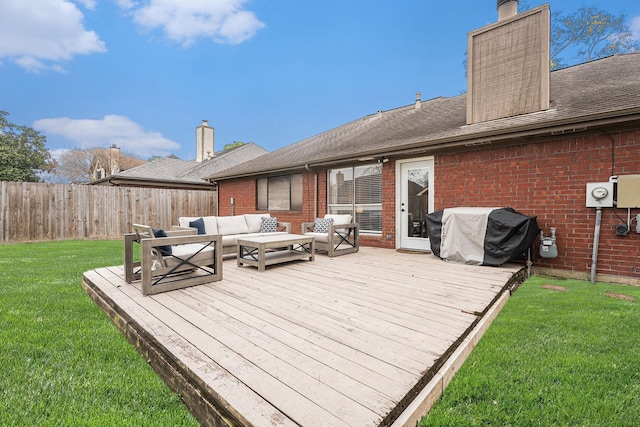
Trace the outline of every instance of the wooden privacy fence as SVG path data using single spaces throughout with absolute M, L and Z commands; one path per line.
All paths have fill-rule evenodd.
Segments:
M 147 224 L 159 228 L 168 228 L 176 223 L 179 216 L 195 216 L 214 215 L 217 211 L 217 193 L 213 191 L 102 186 L 7 182 L 0 182 L 0 243 L 9 243 L 35 241 L 120 237 L 127 232 L 131 232 L 133 223 Z

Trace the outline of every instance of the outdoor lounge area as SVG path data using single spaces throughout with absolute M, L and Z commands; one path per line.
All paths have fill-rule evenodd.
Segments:
M 235 258 L 223 260 L 224 276 L 222 280 L 143 297 L 140 281 L 126 283 L 123 265 L 86 271 L 82 282 L 87 292 L 204 425 L 251 425 L 358 426 L 413 425 L 433 404 L 509 296 L 510 290 L 524 279 L 523 265 L 484 267 L 447 263 L 429 254 L 404 253 L 387 249 L 364 247 L 354 254 L 338 257 L 316 256 L 314 262 L 300 260 L 271 266 L 265 271 L 238 266 Z

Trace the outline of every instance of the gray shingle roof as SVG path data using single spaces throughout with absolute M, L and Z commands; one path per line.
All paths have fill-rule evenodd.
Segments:
M 174 155 L 152 161 L 143 165 L 124 171 L 113 176 L 115 178 L 147 179 L 157 181 L 164 181 L 196 183 L 202 184 L 206 176 L 223 171 L 229 168 L 268 153 L 268 151 L 253 143 L 249 143 L 236 147 L 216 153 L 213 158 L 202 162 L 190 161 L 178 159 Z
M 426 153 L 462 145 L 474 145 L 522 136 L 546 133 L 573 125 L 583 126 L 587 123 L 603 119 L 640 120 L 640 53 L 613 56 L 552 72 L 550 79 L 550 96 L 551 106 L 549 110 L 469 125 L 466 124 L 466 94 L 450 98 L 441 97 L 421 102 L 421 108 L 416 109 L 414 104 L 399 108 L 369 115 L 267 154 L 253 160 L 209 176 L 213 180 L 299 169 L 305 166 L 335 163 L 349 159 L 413 151 Z

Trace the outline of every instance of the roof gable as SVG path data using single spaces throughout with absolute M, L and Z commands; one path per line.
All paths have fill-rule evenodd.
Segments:
M 144 180 L 164 181 L 196 183 L 203 184 L 205 177 L 213 173 L 220 172 L 260 156 L 269 152 L 254 143 L 249 143 L 216 153 L 213 158 L 200 162 L 193 160 L 188 161 L 179 159 L 174 156 L 170 156 L 156 160 L 114 175 L 113 178 L 146 179 Z

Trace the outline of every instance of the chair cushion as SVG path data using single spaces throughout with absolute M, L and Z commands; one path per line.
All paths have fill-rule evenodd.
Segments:
M 265 214 L 244 214 L 249 234 L 250 233 L 255 233 L 260 232 L 262 222 L 261 222 L 263 218 L 269 218 L 271 214 L 267 213 Z
M 244 215 L 239 215 L 237 216 L 231 216 L 217 217 L 218 232 L 223 235 L 241 234 L 249 232 L 247 224 Z
M 165 261 L 168 267 L 176 265 L 180 263 L 180 259 L 185 259 L 201 250 L 197 255 L 189 260 L 194 263 L 211 260 L 213 260 L 213 257 L 211 253 L 213 250 L 213 246 L 209 246 L 203 249 L 202 249 L 204 245 L 196 243 L 191 243 L 193 244 L 176 245 L 172 255 L 174 256 L 165 258 Z
M 327 214 L 323 217 L 326 219 L 332 218 L 333 220 L 333 224 L 336 225 L 347 224 L 351 223 L 351 218 L 353 217 L 349 214 Z
M 199 231 L 198 232 L 199 235 L 206 234 L 205 226 L 203 218 L 200 218 L 189 222 L 189 227 L 195 228 Z
M 160 246 L 156 248 L 160 251 L 160 254 L 164 256 L 168 256 L 172 254 L 172 246 L 170 245 L 163 245 L 165 246 Z M 162 229 L 158 229 L 152 228 L 153 233 L 156 238 L 164 237 L 168 237 L 167 232 Z
M 333 224 L 335 219 L 331 218 L 316 218 L 314 225 L 314 232 L 317 233 L 328 233 L 329 231 L 329 226 Z
M 278 222 L 276 217 L 264 217 L 261 222 L 260 231 L 262 233 L 272 233 L 277 232 L 277 224 Z
M 327 233 L 307 232 L 303 235 L 314 237 L 316 242 L 328 243 L 329 238 L 328 240 L 329 234 Z

